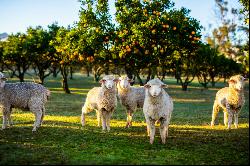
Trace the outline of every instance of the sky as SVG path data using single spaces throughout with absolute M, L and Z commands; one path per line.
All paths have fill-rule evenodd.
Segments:
M 5 32 L 9 34 L 14 33 L 21 32 L 25 32 L 29 26 L 34 27 L 40 25 L 44 28 L 56 21 L 58 25 L 66 27 L 69 25 L 73 26 L 74 22 L 79 20 L 80 1 L 76 0 L 0 0 L 0 34 Z M 173 0 L 177 9 L 181 8 L 182 6 L 191 10 L 189 15 L 194 18 L 198 20 L 202 26 L 208 29 L 208 25 L 215 22 L 215 13 L 214 15 L 215 0 Z M 238 0 L 229 0 L 229 6 L 240 7 Z M 116 0 L 110 0 L 111 4 L 111 13 L 115 13 L 114 2 Z M 204 29 L 202 34 L 205 34 Z

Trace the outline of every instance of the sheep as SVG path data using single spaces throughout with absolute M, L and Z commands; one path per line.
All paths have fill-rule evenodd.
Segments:
M 213 127 L 220 108 L 222 108 L 224 113 L 224 124 L 227 129 L 231 129 L 231 125 L 234 116 L 234 124 L 235 128 L 238 128 L 238 117 L 239 113 L 245 102 L 244 95 L 244 83 L 245 79 L 243 76 L 239 75 L 235 75 L 230 78 L 228 82 L 229 83 L 229 87 L 225 87 L 219 90 L 216 94 L 216 96 L 214 102 L 212 114 L 211 127 Z
M 83 127 L 85 124 L 85 114 L 94 111 L 92 110 L 96 110 L 97 119 L 98 123 L 98 126 L 100 126 L 100 120 L 102 120 L 102 130 L 105 131 L 105 130 L 110 131 L 110 120 L 113 113 L 114 112 L 117 105 L 117 93 L 116 84 L 118 80 L 112 75 L 105 75 L 99 82 L 101 83 L 101 87 L 95 87 L 90 90 L 87 95 L 86 100 L 82 108 L 81 121 Z
M 127 119 L 126 128 L 132 126 L 132 117 L 137 108 L 142 108 L 143 106 L 145 96 L 145 92 L 144 87 L 131 87 L 130 84 L 131 80 L 126 76 L 123 76 L 119 77 L 117 85 L 118 92 L 118 96 L 121 104 L 126 108 L 127 114 Z
M 155 132 L 155 123 L 156 121 L 160 122 L 160 133 L 162 144 L 165 144 L 166 140 L 168 136 L 168 130 L 170 122 L 172 111 L 173 113 L 173 100 L 163 88 L 167 88 L 167 85 L 163 83 L 160 79 L 156 78 L 149 81 L 144 85 L 145 89 L 145 98 L 143 108 L 143 112 L 146 120 L 148 137 L 149 135 L 150 137 L 150 144 L 153 144 L 154 140 Z
M 41 126 L 45 113 L 45 104 L 47 100 L 50 95 L 50 91 L 46 88 L 43 85 L 31 82 L 11 83 L 6 83 L 4 82 L 8 79 L 4 76 L 4 74 L 0 72 L 0 110 L 2 110 L 3 114 L 3 122 L 2 129 L 5 129 L 7 126 L 7 122 L 10 127 L 13 124 L 11 118 L 12 107 L 13 108 L 18 108 L 24 110 L 29 110 L 33 112 L 35 116 L 35 121 L 33 127 L 32 132 L 36 132 L 37 128 Z

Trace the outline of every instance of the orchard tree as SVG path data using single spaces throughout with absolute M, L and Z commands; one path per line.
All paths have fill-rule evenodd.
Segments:
M 0 71 L 2 72 L 4 70 L 4 66 L 3 55 L 3 46 L 4 44 L 1 40 L 0 43 Z
M 42 84 L 44 83 L 44 79 L 50 75 L 51 73 L 48 69 L 50 68 L 52 60 L 53 60 L 54 53 L 51 49 L 51 47 L 49 44 L 50 40 L 53 40 L 50 37 L 49 33 L 43 29 L 42 28 L 41 26 L 37 26 L 36 28 L 31 28 L 33 27 L 28 28 L 27 33 L 28 49 L 30 50 L 32 58 L 32 63 L 34 67 L 35 71 L 38 70 L 37 76 L 38 75 L 40 80 L 38 81 Z
M 161 56 L 165 53 L 167 47 L 166 42 L 169 36 L 167 34 L 168 29 L 173 28 L 166 22 L 169 20 L 168 16 L 167 11 L 173 4 L 169 0 L 155 1 L 150 1 L 146 0 L 142 1 L 136 0 L 127 1 L 119 0 L 115 2 L 116 8 L 116 19 L 119 24 L 118 31 L 117 29 L 118 38 L 116 41 L 116 49 L 119 50 L 119 55 L 121 64 L 125 66 L 125 70 L 127 74 L 130 78 L 134 75 L 136 76 L 142 86 L 143 83 L 140 77 L 140 73 L 146 68 L 148 72 L 146 82 L 150 79 L 154 78 L 157 74 L 157 70 L 158 66 L 162 63 L 159 58 Z M 173 50 L 168 49 L 169 53 Z
M 195 63 L 196 69 L 196 75 L 200 84 L 205 88 L 207 88 L 208 84 L 211 83 L 212 85 L 212 87 L 214 87 L 216 82 L 219 81 L 220 77 L 219 76 L 220 72 L 224 69 L 221 69 L 225 66 L 221 63 L 223 62 L 221 59 L 222 56 L 220 56 L 218 50 L 214 48 L 211 48 L 210 45 L 206 44 L 202 44 L 196 53 L 196 59 Z
M 119 24 L 116 34 L 119 36 L 115 41 L 115 47 L 118 51 L 121 65 L 125 66 L 125 70 L 128 76 L 135 75 L 142 86 L 143 83 L 140 77 L 141 72 L 147 70 L 147 75 L 146 82 L 156 76 L 160 77 L 164 79 L 167 70 L 171 70 L 169 66 L 179 69 L 182 66 L 176 66 L 176 59 L 173 58 L 175 51 L 179 51 L 178 56 L 182 54 L 186 56 L 186 60 L 182 60 L 185 58 L 177 58 L 178 60 L 177 64 L 181 65 L 185 63 L 189 63 L 188 59 L 190 59 L 192 53 L 195 49 L 200 37 L 200 27 L 197 21 L 188 16 L 189 11 L 184 8 L 180 10 L 170 9 L 174 5 L 168 0 L 162 0 L 152 1 L 146 0 L 142 1 L 136 0 L 118 0 L 116 3 L 116 19 Z M 178 70 L 179 76 L 185 74 L 180 72 L 185 70 Z M 190 73 L 188 73 L 189 69 L 187 67 L 186 72 L 189 78 Z M 184 85 L 188 82 L 182 81 Z M 192 80 L 186 79 L 186 80 L 190 81 Z M 158 71 L 161 70 L 161 73 Z
M 4 42 L 3 55 L 3 60 L 7 68 L 12 71 L 13 75 L 18 77 L 20 81 L 20 82 L 24 82 L 24 75 L 29 68 L 31 64 L 31 60 L 32 58 L 30 50 L 28 46 L 29 44 L 27 39 L 27 35 L 22 33 L 18 33 L 14 35 L 14 34 L 8 36 L 8 39 Z
M 70 90 L 68 84 L 68 77 L 70 69 L 70 68 L 74 63 L 75 60 L 78 59 L 77 54 L 74 54 L 74 45 L 71 43 L 78 40 L 77 35 L 75 29 L 61 27 L 57 32 L 55 39 L 51 40 L 50 44 L 53 45 L 56 50 L 56 52 L 54 56 L 53 63 L 57 63 L 59 66 L 62 77 L 62 87 L 65 92 L 66 93 L 70 93 Z
M 114 25 L 112 22 L 111 17 L 109 11 L 108 1 L 98 0 L 88 0 L 86 1 L 81 1 L 82 7 L 80 13 L 80 20 L 77 25 L 78 30 L 79 34 L 79 44 L 78 51 L 82 56 L 83 62 L 87 67 L 91 66 L 94 74 L 95 81 L 98 81 L 101 74 L 103 73 L 108 74 L 110 70 L 111 64 L 113 64 L 113 55 L 111 50 L 112 44 L 113 46 Z

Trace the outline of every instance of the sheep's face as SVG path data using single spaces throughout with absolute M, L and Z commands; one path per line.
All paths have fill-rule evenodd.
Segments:
M 131 80 L 127 77 L 120 77 L 118 81 L 119 81 L 119 84 L 122 89 L 126 89 L 130 87 L 130 84 Z
M 5 82 L 7 79 L 4 75 L 4 74 L 0 72 L 0 88 L 3 88 L 5 84 Z
M 147 84 L 143 86 L 147 89 L 148 89 L 149 94 L 153 97 L 156 97 L 160 95 L 162 91 L 162 89 L 166 87 L 166 85 L 164 84 Z
M 108 89 L 112 89 L 114 87 L 118 80 L 112 77 L 107 77 L 102 79 L 101 78 L 100 82 L 102 85 L 103 86 L 104 86 Z
M 229 87 L 233 88 L 240 91 L 244 89 L 244 81 L 246 80 L 243 76 L 239 75 L 235 75 L 237 76 L 232 76 L 228 82 L 229 83 Z

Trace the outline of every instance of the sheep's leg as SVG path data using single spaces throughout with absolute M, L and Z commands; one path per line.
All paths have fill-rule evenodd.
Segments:
M 8 125 L 11 126 L 13 125 L 13 120 L 12 122 L 11 116 L 12 108 L 10 108 L 10 110 L 8 114 L 7 113 Z
M 231 129 L 232 120 L 233 118 L 233 114 L 231 113 L 229 113 L 228 121 L 228 125 L 227 129 Z
M 110 122 L 112 114 L 112 112 L 110 111 L 106 113 L 106 123 L 107 131 L 110 131 Z
M 99 111 L 97 110 L 96 109 L 96 113 L 98 125 L 99 128 L 101 125 L 101 116 Z
M 211 127 L 213 127 L 215 122 L 215 120 L 217 117 L 219 110 L 219 106 L 217 102 L 215 100 L 213 107 L 212 118 L 211 123 Z
M 43 105 L 42 111 L 42 115 L 40 121 L 39 127 L 42 125 L 45 114 L 45 107 Z
M 233 117 L 233 113 L 231 109 L 229 104 L 227 102 L 226 104 L 226 110 L 228 114 L 228 124 L 227 129 L 231 129 L 231 126 Z
M 128 111 L 127 114 L 127 121 L 126 128 L 133 126 L 132 125 L 132 117 L 133 115 L 131 111 Z
M 3 108 L 2 107 L 3 117 L 3 122 L 2 129 L 6 129 L 8 121 L 8 117 L 10 116 L 10 108 L 5 108 L 7 107 Z
M 33 110 L 33 111 L 35 115 L 35 121 L 33 127 L 32 132 L 36 131 L 37 129 L 40 125 L 40 123 L 42 115 L 42 111 L 40 110 Z
M 166 140 L 166 139 L 168 136 L 168 125 L 166 120 L 164 119 L 160 119 L 160 132 L 162 143 L 165 144 Z
M 150 136 L 150 128 L 148 124 L 147 125 L 147 136 Z
M 147 127 L 149 130 L 148 135 L 149 133 L 150 139 L 150 144 L 153 144 L 154 140 L 155 132 L 155 120 L 151 119 L 146 119 Z
M 107 113 L 105 109 L 101 109 L 101 115 L 102 125 L 102 129 L 103 131 L 107 129 L 106 122 L 107 114 L 106 116 Z
M 225 108 L 224 113 L 224 122 L 225 128 L 228 124 L 228 113 Z
M 235 113 L 234 116 L 234 122 L 235 128 L 238 128 L 238 113 Z
M 81 121 L 82 126 L 84 126 L 86 123 L 85 118 L 85 114 L 88 114 L 86 113 L 91 111 L 87 111 L 89 110 L 87 108 L 85 104 L 82 108 Z
M 150 136 L 150 121 L 147 117 L 146 119 L 147 131 L 147 136 L 151 137 Z

